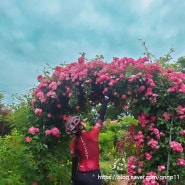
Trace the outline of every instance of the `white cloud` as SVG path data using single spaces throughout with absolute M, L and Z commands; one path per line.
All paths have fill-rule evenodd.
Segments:
M 145 10 L 149 10 L 152 6 L 155 1 L 156 0 L 138 0 L 138 2 L 143 9 Z
M 78 19 L 76 19 L 76 23 L 79 24 L 84 25 L 91 29 L 107 28 L 111 28 L 111 23 L 109 17 L 104 15 L 103 13 L 95 9 L 95 8 L 92 3 L 87 3 L 84 9 L 80 11 Z
M 185 25 L 184 27 L 185 12 L 184 14 L 185 5 L 184 1 L 180 2 L 176 0 L 132 0 L 128 1 L 118 0 L 115 2 L 114 0 L 90 1 L 86 0 L 78 1 L 70 0 L 66 1 L 56 0 L 52 1 L 48 0 L 21 0 L 1 0 L 0 7 L 0 20 L 1 24 L 0 31 L 0 45 L 1 49 L 0 58 L 0 68 L 4 71 L 9 71 L 9 73 L 4 72 L 0 73 L 0 78 L 3 79 L 0 90 L 2 89 L 12 93 L 25 90 L 30 85 L 35 83 L 37 75 L 35 70 L 43 68 L 46 61 L 53 67 L 64 61 L 71 62 L 75 60 L 79 57 L 79 52 L 87 52 L 87 58 L 91 58 L 98 54 L 104 55 L 106 59 L 110 60 L 114 56 L 122 57 L 127 55 L 130 57 L 136 57 L 142 54 L 142 48 L 138 38 L 143 39 L 149 47 L 150 51 L 157 55 L 166 53 L 173 45 L 177 55 L 183 56 Z M 26 78 L 25 83 L 21 82 L 24 75 Z M 13 81 L 9 74 L 14 75 Z

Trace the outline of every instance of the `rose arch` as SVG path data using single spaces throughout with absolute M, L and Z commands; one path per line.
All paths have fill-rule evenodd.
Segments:
M 58 142 L 65 135 L 64 128 L 64 123 L 68 116 L 73 115 L 80 115 L 85 119 L 90 122 L 96 118 L 96 111 L 91 110 L 97 110 L 104 93 L 109 89 L 114 93 L 108 109 L 110 115 L 107 115 L 112 119 L 117 119 L 118 116 L 132 115 L 138 121 L 138 125 L 130 125 L 129 132 L 135 146 L 135 153 L 128 158 L 127 172 L 130 177 L 136 176 L 144 178 L 139 180 L 130 178 L 131 185 L 132 181 L 139 182 L 143 184 L 163 184 L 174 183 L 183 181 L 185 174 L 185 158 L 184 154 L 185 138 L 185 73 L 175 71 L 171 68 L 164 68 L 157 62 L 152 63 L 146 58 L 141 58 L 137 60 L 130 58 L 115 58 L 110 62 L 105 62 L 101 59 L 87 61 L 84 57 L 80 57 L 77 61 L 64 66 L 57 66 L 53 71 L 52 75 L 45 74 L 44 76 L 40 75 L 38 77 L 39 84 L 34 90 L 32 96 L 32 107 L 35 113 L 41 121 L 39 125 L 30 128 L 30 133 L 42 130 L 43 137 L 48 138 L 55 138 L 54 142 Z

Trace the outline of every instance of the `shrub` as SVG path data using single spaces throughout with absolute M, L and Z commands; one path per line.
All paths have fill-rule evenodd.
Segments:
M 108 132 L 104 132 L 100 133 L 99 140 L 100 145 L 101 157 L 105 160 L 111 159 L 113 157 L 112 154 L 115 153 L 115 133 L 111 131 L 106 131 Z
M 25 140 L 24 135 L 20 135 L 16 130 L 13 130 L 11 135 L 6 135 L 3 139 L 1 136 L 0 141 L 0 174 L 1 184 L 19 185 L 30 184 L 32 183 L 34 178 L 36 175 L 35 171 L 37 167 L 36 166 L 31 151 L 29 151 L 28 147 L 24 145 Z
M 57 66 L 51 76 L 47 75 L 38 77 L 39 83 L 33 93 L 32 107 L 34 112 L 38 115 L 39 123 L 38 127 L 43 130 L 42 136 L 45 140 L 49 138 L 45 134 L 43 129 L 51 129 L 57 127 L 60 131 L 60 137 L 64 137 L 64 123 L 67 116 L 77 114 L 92 120 L 93 115 L 91 110 L 95 109 L 98 110 L 98 106 L 107 89 L 111 89 L 113 93 L 113 97 L 108 109 L 110 119 L 115 119 L 119 116 L 132 115 L 138 122 L 137 126 L 134 124 L 129 126 L 129 134 L 136 147 L 136 153 L 129 157 L 128 162 L 127 171 L 128 175 L 159 176 L 179 174 L 180 179 L 184 179 L 185 175 L 183 170 L 185 165 L 184 146 L 185 146 L 184 135 L 185 125 L 184 127 L 185 117 L 185 73 L 174 71 L 172 68 L 162 67 L 159 62 L 152 63 L 146 58 L 141 58 L 137 60 L 130 58 L 114 58 L 112 62 L 107 63 L 99 59 L 87 62 L 82 56 L 78 61 L 65 66 Z M 179 179 L 162 179 L 156 179 L 152 183 L 163 184 L 167 182 L 176 183 Z M 51 136 L 51 144 L 56 143 L 61 139 Z M 146 179 L 134 181 L 145 184 L 152 182 Z

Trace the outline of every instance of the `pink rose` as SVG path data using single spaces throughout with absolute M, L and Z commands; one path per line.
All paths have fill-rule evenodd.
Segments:
M 40 82 L 43 78 L 43 76 L 42 75 L 38 75 L 37 80 Z
M 185 166 L 185 160 L 181 158 L 178 158 L 178 160 L 177 165 L 180 166 Z
M 150 153 L 146 152 L 145 155 L 145 156 L 147 160 L 151 160 L 152 159 L 152 155 Z
M 181 144 L 182 143 L 175 142 L 177 141 L 171 141 L 170 144 L 170 148 L 171 146 L 172 150 L 180 153 L 183 153 L 183 148 Z
M 125 98 L 126 100 L 126 95 L 124 93 L 121 98 L 124 100 Z
M 170 114 L 166 112 L 164 112 L 163 116 L 166 120 L 170 120 L 171 118 L 171 114 Z
M 25 138 L 26 142 L 29 143 L 31 142 L 31 138 L 29 136 Z
M 34 134 L 39 132 L 40 131 L 39 128 L 31 127 L 30 127 L 28 131 L 30 134 L 34 135 Z
M 60 132 L 58 128 L 55 127 L 51 129 L 51 134 L 56 137 L 59 138 L 60 136 Z
M 38 108 L 35 109 L 35 114 L 39 116 L 43 115 L 42 114 L 42 109 Z
M 84 61 L 84 57 L 80 57 L 79 59 L 78 57 L 78 63 L 80 64 L 84 64 L 85 60 Z
M 158 165 L 158 171 L 160 172 L 164 170 L 165 170 L 165 166 L 164 165 L 160 165 L 159 167 Z
M 48 113 L 47 116 L 49 118 L 53 117 L 52 116 L 51 113 Z
M 46 130 L 45 133 L 46 135 L 50 135 L 51 134 L 51 130 Z

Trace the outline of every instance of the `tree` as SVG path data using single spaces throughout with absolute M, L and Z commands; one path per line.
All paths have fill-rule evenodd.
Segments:
M 0 135 L 3 136 L 10 133 L 11 129 L 9 125 L 9 123 L 7 117 L 10 113 L 10 109 L 9 109 L 3 104 L 1 102 L 4 97 L 2 93 L 0 93 Z
M 180 57 L 177 61 L 178 66 L 180 71 L 185 72 L 185 57 Z

